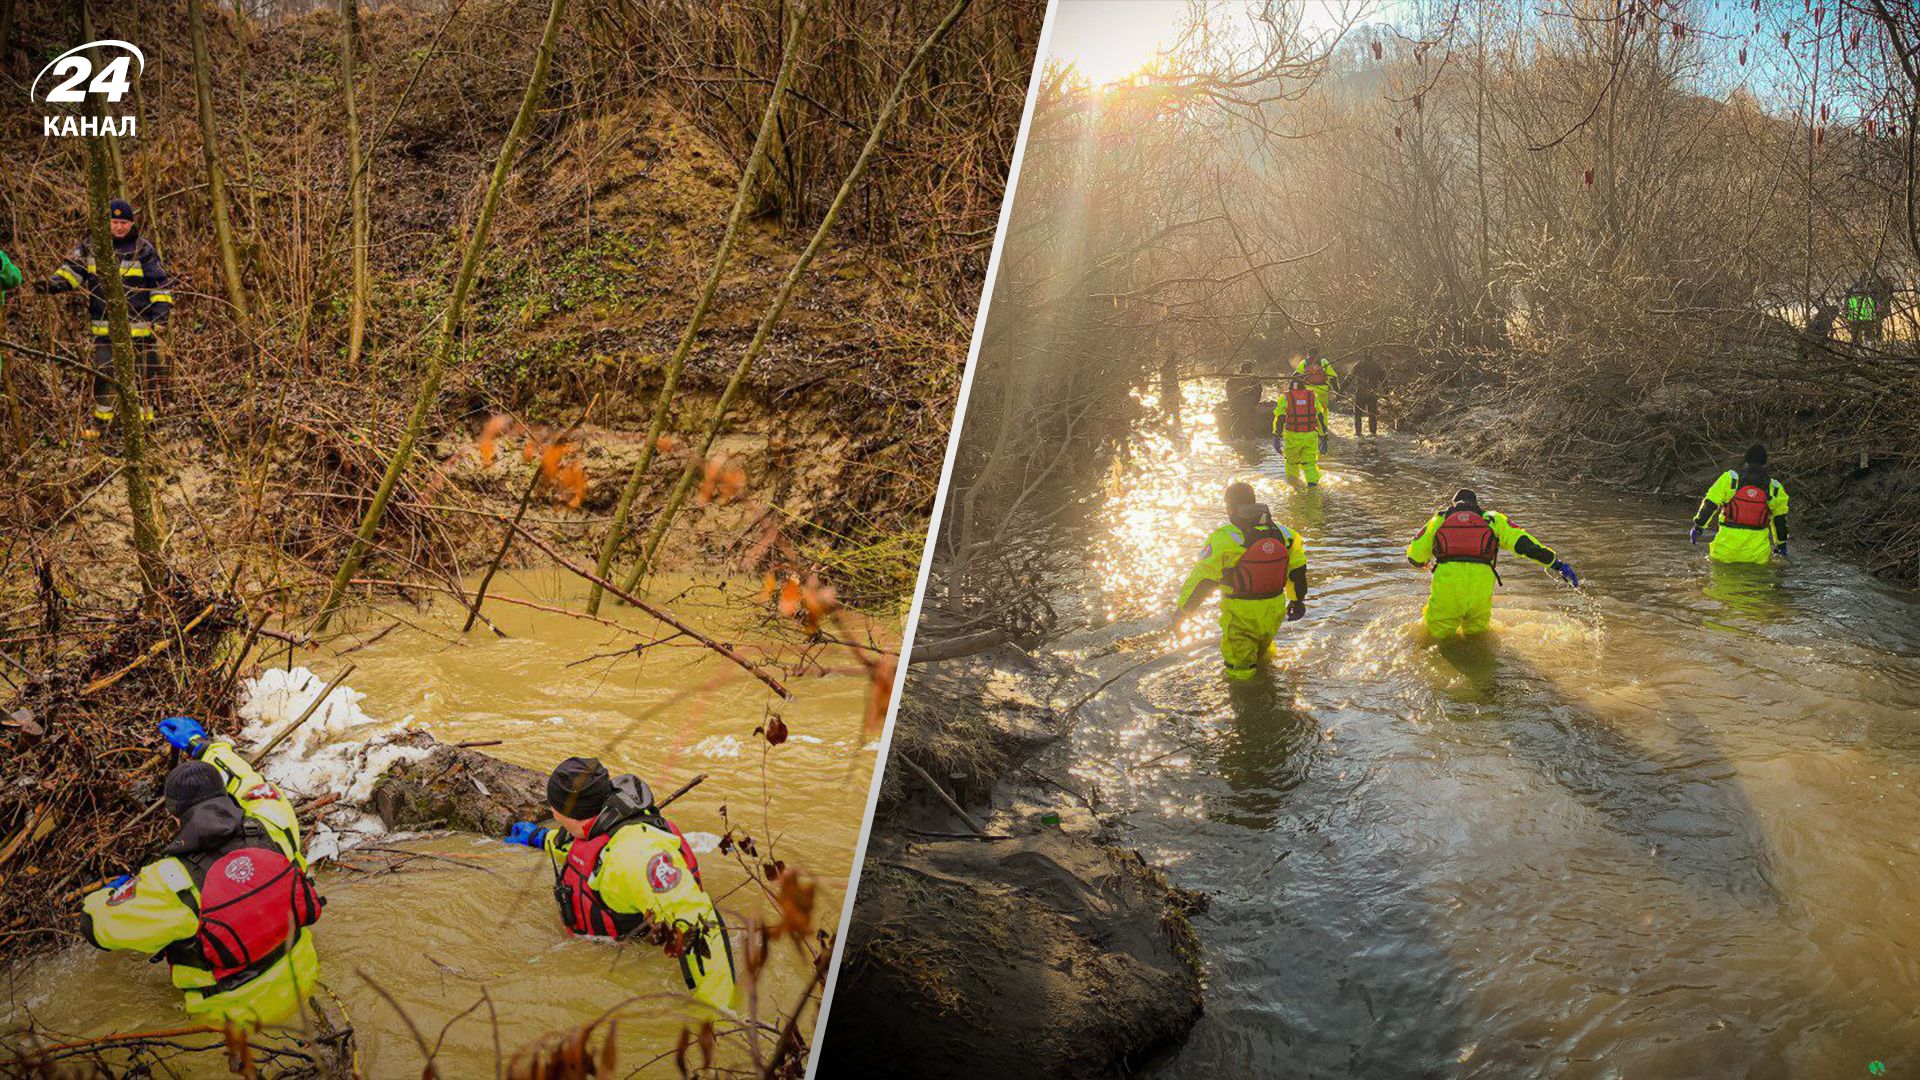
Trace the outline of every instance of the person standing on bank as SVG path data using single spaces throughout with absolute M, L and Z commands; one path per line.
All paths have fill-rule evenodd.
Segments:
M 155 246 L 141 234 L 131 204 L 116 198 L 109 203 L 109 225 L 113 238 L 114 264 L 125 285 L 131 334 L 143 386 L 143 414 L 152 420 L 155 385 L 159 372 L 156 331 L 166 325 L 173 307 L 170 280 Z M 105 294 L 90 240 L 84 238 L 49 279 L 34 283 L 37 293 L 58 294 L 78 290 L 86 291 L 92 341 L 92 362 L 95 372 L 91 421 L 81 434 L 88 439 L 99 439 L 115 419 L 118 391 L 108 374 L 114 369 Z

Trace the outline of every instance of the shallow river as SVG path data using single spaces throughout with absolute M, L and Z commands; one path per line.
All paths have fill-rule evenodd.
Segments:
M 570 754 L 598 756 L 613 772 L 637 772 L 662 797 L 700 772 L 709 777 L 668 811 L 699 849 L 725 830 L 719 809 L 755 837 L 761 852 L 812 872 L 818 883 L 816 926 L 836 927 L 875 757 L 861 735 L 868 680 L 845 649 L 826 650 L 818 658 L 833 673 L 788 679 L 797 697 L 781 711 L 793 737 L 763 756 L 764 741 L 753 735 L 775 697 L 744 671 L 683 640 L 645 655 L 594 658 L 661 635 L 648 618 L 610 603 L 602 613 L 647 635 L 501 603 L 486 610 L 510 638 L 478 630 L 461 644 L 453 614 L 394 611 L 412 622 L 345 658 L 358 665 L 348 684 L 366 694 L 360 708 L 381 720 L 409 717 L 444 741 L 503 740 L 485 752 L 542 771 Z M 686 1015 L 676 964 L 646 946 L 623 948 L 566 938 L 551 898 L 551 872 L 537 853 L 470 834 L 404 842 L 442 858 L 414 860 L 401 872 L 367 874 L 332 868 L 319 875 L 329 905 L 316 929 L 324 982 L 344 1002 L 356 1031 L 366 1076 L 418 1075 L 422 1056 L 389 994 L 438 1052 L 443 1076 L 493 1075 L 496 1045 L 509 1055 L 547 1033 L 578 1026 L 631 998 L 619 1021 L 621 1073 L 665 1053 L 650 1071 L 673 1076 L 672 1051 Z M 0 1002 L 0 1032 L 16 1027 L 27 1008 L 45 1025 L 79 1037 L 178 1026 L 186 1021 L 162 968 L 131 954 L 105 955 L 82 946 L 16 975 Z M 653 594 L 678 612 L 732 642 L 764 640 L 747 611 L 755 584 L 732 582 L 726 591 L 682 581 L 657 583 Z M 769 904 L 736 862 L 714 850 L 701 857 L 704 881 L 737 932 L 749 912 L 764 916 Z M 811 973 L 807 962 L 782 943 L 762 988 L 761 1016 L 792 1009 Z M 531 571 L 495 583 L 495 592 L 580 609 L 583 592 L 549 572 Z M 226 1075 L 213 1054 L 173 1062 L 186 1075 Z M 330 677 L 344 661 L 303 655 L 298 660 Z M 367 638 L 390 619 L 365 620 Z M 888 625 L 875 633 L 890 644 L 898 634 Z M 738 1041 L 722 1055 L 745 1057 Z
M 1225 444 L 1213 429 L 1214 387 L 1188 385 L 1182 428 L 1144 427 L 1096 497 L 1084 540 L 1091 564 L 1060 591 L 1087 626 L 1056 645 L 1086 676 L 1063 703 L 1114 677 L 1083 709 L 1062 761 L 1122 813 L 1122 840 L 1214 900 L 1195 924 L 1207 947 L 1208 1009 L 1189 1041 L 1152 1067 L 1156 1076 L 1850 1076 L 1920 1064 L 1920 602 L 1809 543 L 1795 541 L 1795 562 L 1770 568 L 1714 568 L 1685 538 L 1692 504 L 1463 466 L 1396 436 L 1357 442 L 1337 426 L 1321 490 L 1287 488 L 1278 457 L 1262 444 Z M 1232 478 L 1250 479 L 1281 521 L 1304 531 L 1311 565 L 1309 616 L 1283 628 L 1273 671 L 1232 691 L 1220 675 L 1211 603 L 1175 646 L 1153 638 Z M 1526 560 L 1505 556 L 1491 635 L 1436 647 L 1417 625 L 1427 577 L 1406 563 L 1403 548 L 1425 519 L 1464 483 L 1575 564 L 1587 585 L 1575 593 Z

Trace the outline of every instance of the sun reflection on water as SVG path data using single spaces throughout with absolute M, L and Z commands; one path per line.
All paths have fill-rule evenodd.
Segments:
M 1233 464 L 1233 453 L 1218 431 L 1214 410 L 1224 397 L 1220 385 L 1189 381 L 1181 386 L 1180 422 L 1177 426 L 1161 415 L 1158 392 L 1138 389 L 1133 396 L 1150 419 L 1144 422 L 1114 460 L 1104 487 L 1106 529 L 1097 535 L 1090 561 L 1099 596 L 1097 608 L 1107 623 L 1170 612 L 1176 593 L 1206 534 L 1217 524 L 1219 494 L 1210 478 Z M 1197 624 L 1184 630 L 1181 641 L 1193 640 L 1205 632 Z M 1251 477 L 1255 470 L 1246 466 L 1241 471 Z

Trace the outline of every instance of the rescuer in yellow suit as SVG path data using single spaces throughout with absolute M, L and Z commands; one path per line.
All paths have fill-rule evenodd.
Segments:
M 168 741 L 191 756 L 168 774 L 164 786 L 166 808 L 180 822 L 178 836 L 161 850 L 161 858 L 88 894 L 82 902 L 82 927 L 85 938 L 100 949 L 135 951 L 167 959 L 174 985 L 184 992 L 186 1012 L 197 1020 L 251 1027 L 282 1022 L 297 1014 L 318 980 L 319 964 L 309 923 L 319 916 L 320 902 L 307 875 L 295 809 L 278 788 L 264 779 L 224 740 L 212 740 L 192 718 L 176 717 L 163 721 L 159 730 Z
M 1492 597 L 1498 579 L 1494 567 L 1500 550 L 1507 550 L 1542 564 L 1577 588 L 1580 582 L 1574 569 L 1520 528 L 1511 524 L 1504 514 L 1482 510 L 1472 489 L 1458 490 L 1449 506 L 1429 519 L 1407 549 L 1407 560 L 1418 568 L 1433 562 L 1430 596 L 1423 610 L 1423 622 L 1436 640 L 1450 637 L 1457 630 L 1465 636 L 1485 632 L 1490 624 Z
M 546 829 L 529 822 L 515 823 L 506 841 L 540 849 L 550 856 L 555 870 L 555 896 L 564 925 L 574 935 L 619 939 L 662 932 L 673 939 L 687 989 L 699 1000 L 716 1008 L 739 1009 L 741 1002 L 726 926 L 718 909 L 701 884 L 696 856 L 675 826 L 658 811 L 650 787 L 632 775 L 613 777 L 596 759 L 573 757 L 556 766 L 547 783 L 548 803 L 560 828 Z
M 1287 480 L 1291 482 L 1303 473 L 1308 487 L 1315 487 L 1322 476 L 1318 464 L 1322 442 L 1327 432 L 1327 416 L 1324 396 L 1315 395 L 1297 374 L 1276 405 L 1273 421 L 1275 449 L 1283 455 Z
M 1309 349 L 1304 357 L 1296 363 L 1294 374 L 1302 379 L 1319 400 L 1322 410 L 1326 410 L 1330 391 L 1339 389 L 1340 377 L 1331 362 L 1326 359 L 1322 350 L 1317 346 Z
M 1786 557 L 1788 496 L 1784 486 L 1768 474 L 1766 447 L 1757 443 L 1748 449 L 1741 467 L 1721 474 L 1700 502 L 1688 537 L 1697 545 L 1704 529 L 1718 516 L 1719 526 L 1710 544 L 1710 558 L 1716 562 L 1767 564 L 1775 553 Z
M 1231 679 L 1251 679 L 1260 661 L 1269 655 L 1279 624 L 1303 617 L 1308 589 L 1305 548 L 1298 534 L 1274 522 L 1266 506 L 1256 502 L 1252 487 L 1237 481 L 1226 488 L 1225 499 L 1228 521 L 1209 534 L 1197 563 L 1183 584 L 1172 620 L 1175 627 L 1217 587 L 1223 591 L 1220 607 L 1221 653 L 1226 675 Z

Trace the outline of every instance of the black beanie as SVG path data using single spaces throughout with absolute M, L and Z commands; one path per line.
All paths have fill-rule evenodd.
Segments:
M 1750 465 L 1765 465 L 1767 461 L 1767 451 L 1764 445 L 1756 443 L 1750 446 L 1745 453 L 1744 463 Z
M 184 819 L 188 810 L 202 802 L 227 794 L 221 773 L 211 765 L 202 761 L 190 760 L 181 763 L 170 772 L 164 783 L 164 797 L 168 812 L 177 819 Z
M 590 820 L 598 815 L 613 792 L 609 771 L 595 758 L 570 757 L 555 767 L 547 782 L 547 796 L 550 807 L 559 814 L 578 820 Z
M 131 222 L 135 220 L 134 211 L 129 203 L 121 199 L 112 199 L 109 205 L 109 215 L 111 220 L 123 220 Z
M 1466 505 L 1477 509 L 1479 505 L 1477 495 L 1472 489 L 1463 488 L 1456 491 L 1452 501 L 1454 505 Z

